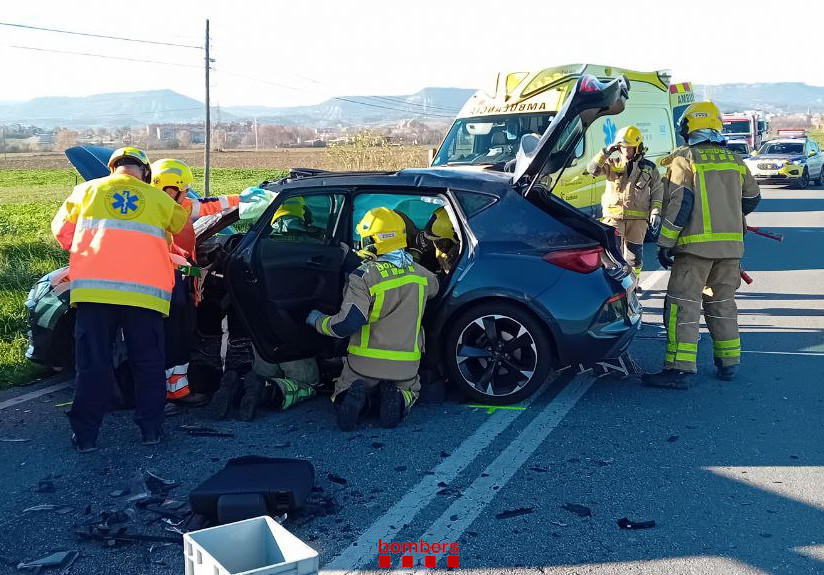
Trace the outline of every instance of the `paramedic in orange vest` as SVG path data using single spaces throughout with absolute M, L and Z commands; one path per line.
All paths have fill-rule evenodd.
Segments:
M 121 328 L 127 346 L 129 361 L 135 384 L 136 407 L 133 419 L 142 431 L 143 445 L 156 445 L 160 440 L 164 416 L 165 390 L 163 318 L 168 315 L 175 273 L 169 251 L 171 236 L 181 231 L 188 217 L 184 209 L 166 194 L 150 185 L 150 164 L 144 152 L 133 146 L 115 150 L 108 163 L 112 174 L 77 185 L 52 220 L 52 231 L 61 246 L 70 252 L 71 304 L 77 308 L 75 330 L 76 362 L 75 395 L 69 418 L 73 433 L 72 442 L 80 453 L 95 451 L 100 426 L 111 398 L 114 384 L 113 347 Z
M 188 376 L 189 359 L 194 346 L 197 298 L 194 283 L 200 279 L 185 275 L 179 268 L 175 273 L 175 286 L 173 290 L 169 316 L 164 322 L 165 334 L 165 361 L 167 400 L 180 405 L 193 406 L 205 405 L 209 399 L 204 393 L 191 393 Z M 189 216 L 183 229 L 174 236 L 171 249 L 174 254 L 196 264 L 194 221 L 203 216 L 215 215 L 238 205 L 240 195 L 231 195 L 193 199 L 187 196 L 194 179 L 189 165 L 177 159 L 160 159 L 151 164 L 152 186 L 162 190 L 183 207 Z

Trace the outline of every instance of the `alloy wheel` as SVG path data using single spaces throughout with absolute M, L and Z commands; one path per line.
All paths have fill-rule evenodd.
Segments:
M 535 338 L 524 325 L 511 317 L 496 314 L 479 317 L 466 326 L 461 333 L 455 350 L 457 366 L 464 380 L 476 390 L 488 396 L 506 396 L 517 392 L 530 382 L 538 366 L 538 354 Z

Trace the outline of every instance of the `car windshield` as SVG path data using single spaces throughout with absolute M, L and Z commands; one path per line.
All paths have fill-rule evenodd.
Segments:
M 797 143 L 791 142 L 785 143 L 770 143 L 766 144 L 760 149 L 759 154 L 764 155 L 770 154 L 779 155 L 798 155 L 803 154 L 804 144 L 800 142 Z
M 733 133 L 749 133 L 751 129 L 750 122 L 745 120 L 738 121 L 727 121 L 723 122 L 722 133 L 726 134 Z
M 434 166 L 447 165 L 483 165 L 504 163 L 514 159 L 523 135 L 532 133 L 541 136 L 551 122 L 556 113 L 546 113 L 488 116 L 456 119 L 433 162 Z

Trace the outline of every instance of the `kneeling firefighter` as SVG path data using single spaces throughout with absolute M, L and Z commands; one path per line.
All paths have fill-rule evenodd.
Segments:
M 349 337 L 348 352 L 340 378 L 336 382 L 333 398 L 338 426 L 345 431 L 352 430 L 369 410 L 375 395 L 379 395 L 379 413 L 382 426 L 394 428 L 407 413 L 416 400 L 420 391 L 418 369 L 424 346 L 424 337 L 421 323 L 427 300 L 438 294 L 439 284 L 434 274 L 415 262 L 406 250 L 407 242 L 405 222 L 395 211 L 380 206 L 369 211 L 355 228 L 361 237 L 358 255 L 364 259 L 364 263 L 349 275 L 340 312 L 330 316 L 313 309 L 306 322 L 322 334 L 339 338 Z
M 713 341 L 714 360 L 719 379 L 730 380 L 735 377 L 741 354 L 735 293 L 740 285 L 740 261 L 743 255 L 743 217 L 757 207 L 760 200 L 759 186 L 739 155 L 725 148 L 720 110 L 713 102 L 705 101 L 689 105 L 679 121 L 680 132 L 688 145 L 677 149 L 662 162 L 668 169 L 663 208 L 664 217 L 658 243 L 658 260 L 664 268 L 672 267 L 664 307 L 664 323 L 668 336 L 664 369 L 660 372 L 644 376 L 643 382 L 649 386 L 683 389 L 688 387 L 691 374 L 696 373 L 700 314 L 703 306 L 706 323 Z
M 592 176 L 606 175 L 606 188 L 602 198 L 603 222 L 615 227 L 620 235 L 623 255 L 635 273 L 636 278 L 640 277 L 643 264 L 643 243 L 649 225 L 656 231 L 659 225 L 663 191 L 662 181 L 656 165 L 643 157 L 646 151 L 641 131 L 635 126 L 630 125 L 619 130 L 612 145 L 598 153 L 586 168 Z M 621 154 L 616 158 L 610 157 L 618 150 Z

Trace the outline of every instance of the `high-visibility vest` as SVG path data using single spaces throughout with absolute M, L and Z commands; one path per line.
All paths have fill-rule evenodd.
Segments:
M 71 303 L 87 302 L 134 306 L 155 310 L 167 316 L 174 282 L 173 266 L 168 255 L 171 235 L 181 230 L 188 216 L 185 210 L 164 192 L 126 174 L 113 174 L 77 186 L 63 204 L 52 222 L 52 231 L 63 248 L 70 251 L 69 275 L 71 279 Z

